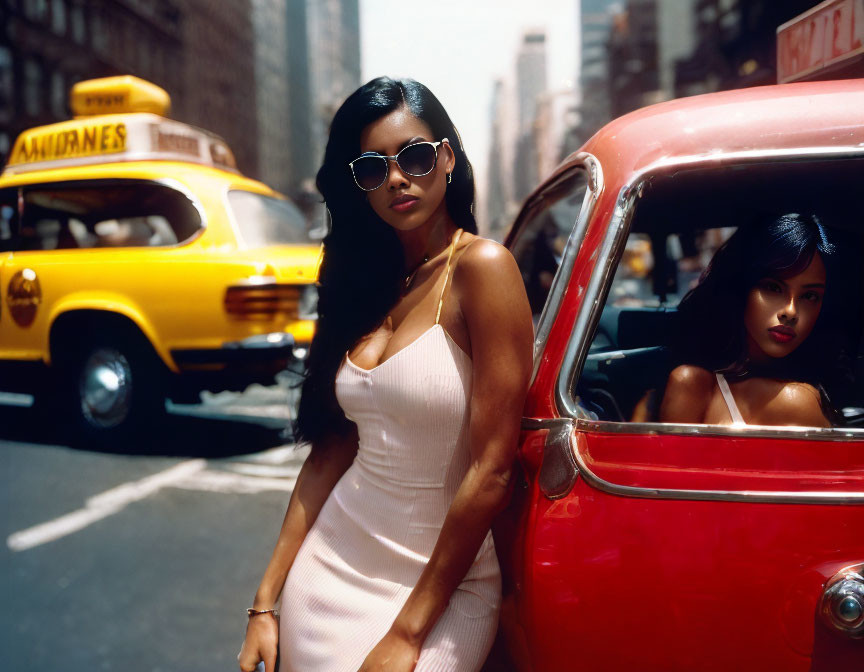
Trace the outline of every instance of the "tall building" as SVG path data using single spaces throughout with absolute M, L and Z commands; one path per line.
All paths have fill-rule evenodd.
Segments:
M 260 174 L 262 180 L 279 191 L 288 194 L 292 187 L 291 158 L 292 152 L 290 119 L 291 115 L 289 81 L 288 0 L 252 0 L 253 15 L 256 99 L 258 134 L 257 138 Z
M 241 171 L 253 177 L 260 177 L 258 161 L 258 127 L 255 70 L 255 37 L 252 22 L 252 8 L 250 0 L 233 0 L 229 2 L 213 2 L 209 0 L 176 0 L 182 11 L 181 36 L 185 58 L 182 90 L 175 92 L 171 90 L 176 119 L 201 126 L 224 137 L 234 153 Z M 127 4 L 137 6 L 147 4 L 134 0 L 126 0 Z M 131 34 L 129 40 L 135 42 Z
M 675 85 L 677 95 L 691 95 L 713 91 L 776 83 L 776 31 L 780 25 L 819 4 L 819 0 L 785 0 L 781 3 L 774 0 L 695 0 L 693 10 L 694 47 L 690 54 L 678 61 L 676 68 Z
M 614 118 L 638 108 L 662 100 L 662 93 L 659 89 L 657 0 L 627 0 L 623 10 L 614 16 L 608 47 L 608 78 L 610 105 L 610 117 Z
M 695 35 L 693 29 L 693 19 L 696 0 L 657 0 L 658 47 L 658 84 L 663 99 L 671 99 L 675 97 L 675 78 L 677 62 L 691 53 L 695 44 Z
M 516 93 L 518 104 L 518 122 L 519 136 L 517 140 L 516 158 L 513 171 L 514 194 L 517 201 L 524 199 L 536 185 L 539 179 L 538 156 L 536 148 L 537 139 L 535 125 L 540 96 L 547 91 L 546 38 L 545 31 L 536 29 L 525 31 L 516 59 Z
M 292 101 L 290 128 L 292 162 L 291 169 L 292 188 L 288 191 L 298 202 L 310 218 L 319 217 L 321 210 L 316 204 L 321 199 L 314 189 L 314 179 L 323 159 L 330 123 L 335 112 L 347 96 L 361 85 L 359 0 L 288 0 L 289 95 Z
M 502 80 L 497 80 L 494 86 L 492 100 L 490 107 L 490 145 L 488 162 L 485 217 L 486 231 L 490 236 L 499 240 L 506 225 L 507 206 L 509 198 L 504 157 L 503 117 L 505 113 L 504 84 Z
M 580 0 L 580 22 L 581 50 L 579 79 L 579 124 L 574 134 L 577 138 L 576 143 L 580 145 L 598 130 L 610 117 L 610 108 L 608 78 L 608 56 L 607 47 L 615 16 L 620 10 L 622 0 Z
M 69 118 L 68 93 L 73 84 L 84 79 L 120 74 L 133 74 L 157 83 L 170 92 L 176 107 L 178 94 L 184 86 L 183 12 L 177 0 L 155 0 L 146 3 L 120 0 L 108 0 L 85 2 L 78 0 L 43 0 L 39 2 L 0 2 L 0 164 L 4 161 L 17 135 L 28 128 Z
M 30 0 L 18 2 L 11 0 L 0 3 L 0 160 L 5 158 L 15 137 L 26 128 L 69 118 L 68 99 L 69 88 L 79 80 L 129 73 L 161 85 L 171 94 L 174 118 L 206 128 L 223 136 L 232 148 L 242 171 L 254 176 L 258 174 L 257 128 L 252 27 L 250 0 L 214 3 L 207 0 Z
M 545 31 L 540 29 L 527 30 L 523 35 L 521 45 L 516 58 L 516 77 L 518 101 L 518 119 L 520 131 L 524 133 L 529 132 L 535 120 L 538 101 L 541 94 L 547 91 L 546 43 Z

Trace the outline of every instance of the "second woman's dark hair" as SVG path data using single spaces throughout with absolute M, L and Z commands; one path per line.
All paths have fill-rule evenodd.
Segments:
M 307 374 L 303 384 L 296 426 L 298 440 L 313 441 L 345 425 L 345 418 L 335 399 L 335 377 L 344 355 L 359 339 L 379 326 L 397 301 L 405 272 L 402 246 L 392 228 L 377 216 L 367 202 L 366 194 L 354 184 L 348 163 L 361 154 L 360 135 L 369 124 L 404 106 L 415 116 L 429 126 L 436 142 L 447 138 L 455 156 L 452 182 L 447 185 L 445 200 L 448 213 L 458 227 L 476 234 L 477 228 L 473 213 L 474 188 L 473 171 L 463 149 L 460 136 L 442 105 L 429 89 L 415 80 L 382 77 L 371 80 L 349 96 L 334 116 L 322 166 L 315 181 L 330 214 L 330 228 L 325 240 L 319 279 L 318 321 L 307 364 Z
M 677 349 L 680 360 L 737 378 L 763 374 L 820 386 L 848 365 L 846 357 L 856 326 L 859 308 L 855 298 L 854 283 L 847 283 L 837 247 L 829 241 L 828 232 L 815 215 L 790 213 L 781 215 L 759 215 L 751 222 L 740 227 L 715 254 L 696 287 L 685 295 L 678 307 L 681 328 L 678 333 Z M 759 370 L 748 358 L 744 316 L 748 292 L 764 277 L 788 277 L 804 271 L 818 252 L 826 269 L 826 290 L 818 319 L 809 337 L 790 355 L 774 362 L 770 369 Z

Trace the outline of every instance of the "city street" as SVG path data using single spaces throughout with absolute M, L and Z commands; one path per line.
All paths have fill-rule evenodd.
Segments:
M 291 491 L 305 455 L 281 434 L 289 415 L 285 389 L 254 387 L 241 394 L 206 395 L 201 405 L 174 408 L 159 444 L 130 452 L 119 446 L 110 453 L 70 448 L 27 408 L 0 407 L 0 506 L 5 543 L 2 552 L 4 669 L 170 671 L 174 670 L 234 670 L 253 594 L 272 549 Z

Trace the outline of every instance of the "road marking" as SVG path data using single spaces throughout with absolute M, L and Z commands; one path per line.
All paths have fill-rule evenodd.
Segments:
M 210 470 L 192 474 L 171 486 L 190 490 L 198 490 L 231 494 L 254 494 L 265 491 L 292 491 L 296 483 L 296 478 L 269 478 L 257 476 L 251 476 L 221 471 L 213 471 Z
M 234 464 L 226 465 L 226 468 L 232 472 L 249 476 L 254 476 L 274 478 L 287 478 L 296 480 L 302 465 L 291 466 L 287 466 L 264 464 L 250 464 L 238 463 Z
M 301 446 L 299 447 L 295 444 L 289 444 L 232 459 L 231 462 L 251 462 L 269 464 L 282 464 L 292 461 L 297 461 L 301 462 L 305 459 L 309 452 L 309 446 Z
M 118 486 L 86 500 L 86 507 L 52 520 L 12 534 L 7 539 L 7 546 L 14 551 L 23 551 L 73 533 L 121 510 L 130 503 L 147 497 L 161 488 L 184 479 L 196 472 L 203 470 L 206 465 L 206 459 L 196 459 L 183 462 L 166 470 L 139 480 Z
M 145 499 L 165 487 L 172 487 L 191 490 L 232 494 L 254 494 L 266 491 L 292 492 L 309 448 L 297 449 L 293 443 L 230 460 L 219 460 L 230 471 L 207 469 L 207 460 L 203 458 L 185 461 L 156 474 L 117 486 L 87 499 L 84 507 L 55 519 L 11 534 L 7 539 L 7 547 L 14 551 L 27 550 L 71 534 L 120 511 L 133 502 Z

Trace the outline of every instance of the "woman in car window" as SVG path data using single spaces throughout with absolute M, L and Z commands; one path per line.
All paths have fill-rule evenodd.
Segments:
M 843 363 L 844 318 L 857 317 L 858 304 L 844 305 L 841 297 L 849 298 L 853 286 L 844 286 L 836 247 L 831 243 L 821 222 L 813 215 L 789 214 L 761 218 L 750 225 L 740 227 L 715 255 L 696 287 L 683 298 L 678 308 L 681 324 L 679 350 L 683 363 L 670 373 L 660 409 L 660 421 L 684 423 L 826 426 L 836 423 L 839 418 L 822 385 Z
M 328 672 L 443 670 L 469 672 L 480 669 L 495 637 L 501 580 L 489 524 L 505 501 L 531 365 L 532 317 L 518 266 L 505 248 L 475 235 L 472 171 L 453 123 L 433 93 L 415 81 L 378 78 L 352 94 L 335 115 L 317 183 L 332 217 L 319 276 L 319 318 L 299 407 L 298 430 L 312 448 L 297 481 L 274 552 L 253 602 L 245 642 L 238 658 L 242 670 L 253 670 L 260 659 L 272 672 L 278 643 L 281 670 Z

